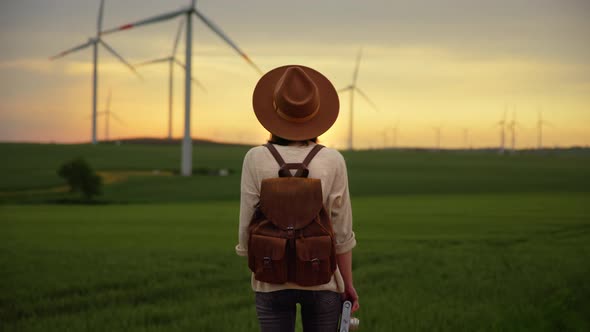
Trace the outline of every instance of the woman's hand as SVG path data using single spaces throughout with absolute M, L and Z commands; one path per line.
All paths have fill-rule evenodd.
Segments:
M 353 285 L 352 274 L 352 252 L 348 250 L 348 252 L 337 255 L 337 261 L 338 267 L 341 273 L 344 283 L 344 293 L 342 293 L 343 300 L 348 300 L 352 302 L 351 314 L 359 309 L 358 295 Z
M 357 311 L 360 307 L 358 298 L 358 294 L 353 286 L 349 286 L 351 287 L 345 287 L 345 291 L 343 294 L 343 299 L 351 301 L 352 303 L 351 313 L 353 313 Z

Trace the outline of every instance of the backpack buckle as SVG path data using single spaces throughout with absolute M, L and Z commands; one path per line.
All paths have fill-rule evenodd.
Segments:
M 264 257 L 263 258 L 263 269 L 268 270 L 272 269 L 271 262 L 272 264 L 272 261 L 270 257 L 266 256 Z
M 312 270 L 315 272 L 318 272 L 320 268 L 320 260 L 317 258 L 313 258 L 311 261 L 312 266 Z
M 287 233 L 289 238 L 293 238 L 294 236 L 294 226 L 288 226 L 287 229 Z

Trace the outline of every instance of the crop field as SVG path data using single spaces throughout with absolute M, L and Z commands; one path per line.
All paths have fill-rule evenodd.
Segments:
M 204 172 L 187 179 L 173 175 L 179 164 L 180 147 L 129 145 L 56 145 L 0 144 L 0 153 L 5 157 L 0 167 L 0 331 L 257 331 L 257 324 L 246 260 L 235 255 L 241 160 L 248 146 L 196 145 L 193 164 Z M 343 153 L 348 163 L 357 246 L 354 250 L 354 276 L 361 303 L 361 331 L 590 331 L 590 154 L 585 150 L 519 154 L 502 156 L 486 151 L 362 151 Z M 61 163 L 76 156 L 84 156 L 96 170 L 115 180 L 106 185 L 95 205 L 74 204 L 61 179 L 54 174 Z M 205 171 L 229 168 L 230 176 L 204 175 Z

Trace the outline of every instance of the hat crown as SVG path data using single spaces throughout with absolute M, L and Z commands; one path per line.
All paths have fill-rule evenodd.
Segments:
M 271 70 L 262 76 L 256 85 L 253 93 L 252 104 L 255 115 L 264 128 L 273 134 L 288 140 L 300 141 L 320 136 L 332 126 L 338 117 L 339 109 L 339 103 L 337 91 L 327 77 L 316 70 L 302 65 L 284 65 Z
M 311 78 L 300 67 L 294 66 L 287 69 L 277 83 L 274 92 L 274 102 L 276 112 L 283 118 L 290 121 L 299 122 L 304 122 L 314 117 L 319 109 L 320 100 L 318 88 Z

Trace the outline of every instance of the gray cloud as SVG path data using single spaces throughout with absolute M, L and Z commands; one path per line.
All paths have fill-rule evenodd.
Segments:
M 590 47 L 586 35 L 590 28 L 590 2 L 582 0 L 506 0 L 490 1 L 456 0 L 441 1 L 431 0 L 403 1 L 372 0 L 316 1 L 309 0 L 293 1 L 253 0 L 248 1 L 198 0 L 198 8 L 215 21 L 246 49 L 256 49 L 255 45 L 277 45 L 276 54 L 281 54 L 281 46 L 291 43 L 317 45 L 349 45 L 356 50 L 357 45 L 390 46 L 424 46 L 450 49 L 469 57 L 508 56 L 552 59 L 563 62 L 586 63 L 590 57 Z M 19 57 L 59 50 L 83 40 L 95 32 L 98 0 L 59 0 L 47 1 L 21 0 L 0 3 L 0 43 L 14 47 L 5 48 L 0 55 L 2 59 Z M 184 6 L 190 1 L 179 0 L 158 2 L 138 0 L 106 1 L 105 27 L 112 26 Z M 147 28 L 125 35 L 143 40 L 151 38 L 159 42 L 172 38 L 175 23 L 170 22 Z M 200 43 L 221 43 L 202 25 L 197 25 L 195 33 Z M 133 53 L 133 42 L 126 41 L 127 47 Z M 117 41 L 126 39 L 117 35 Z

